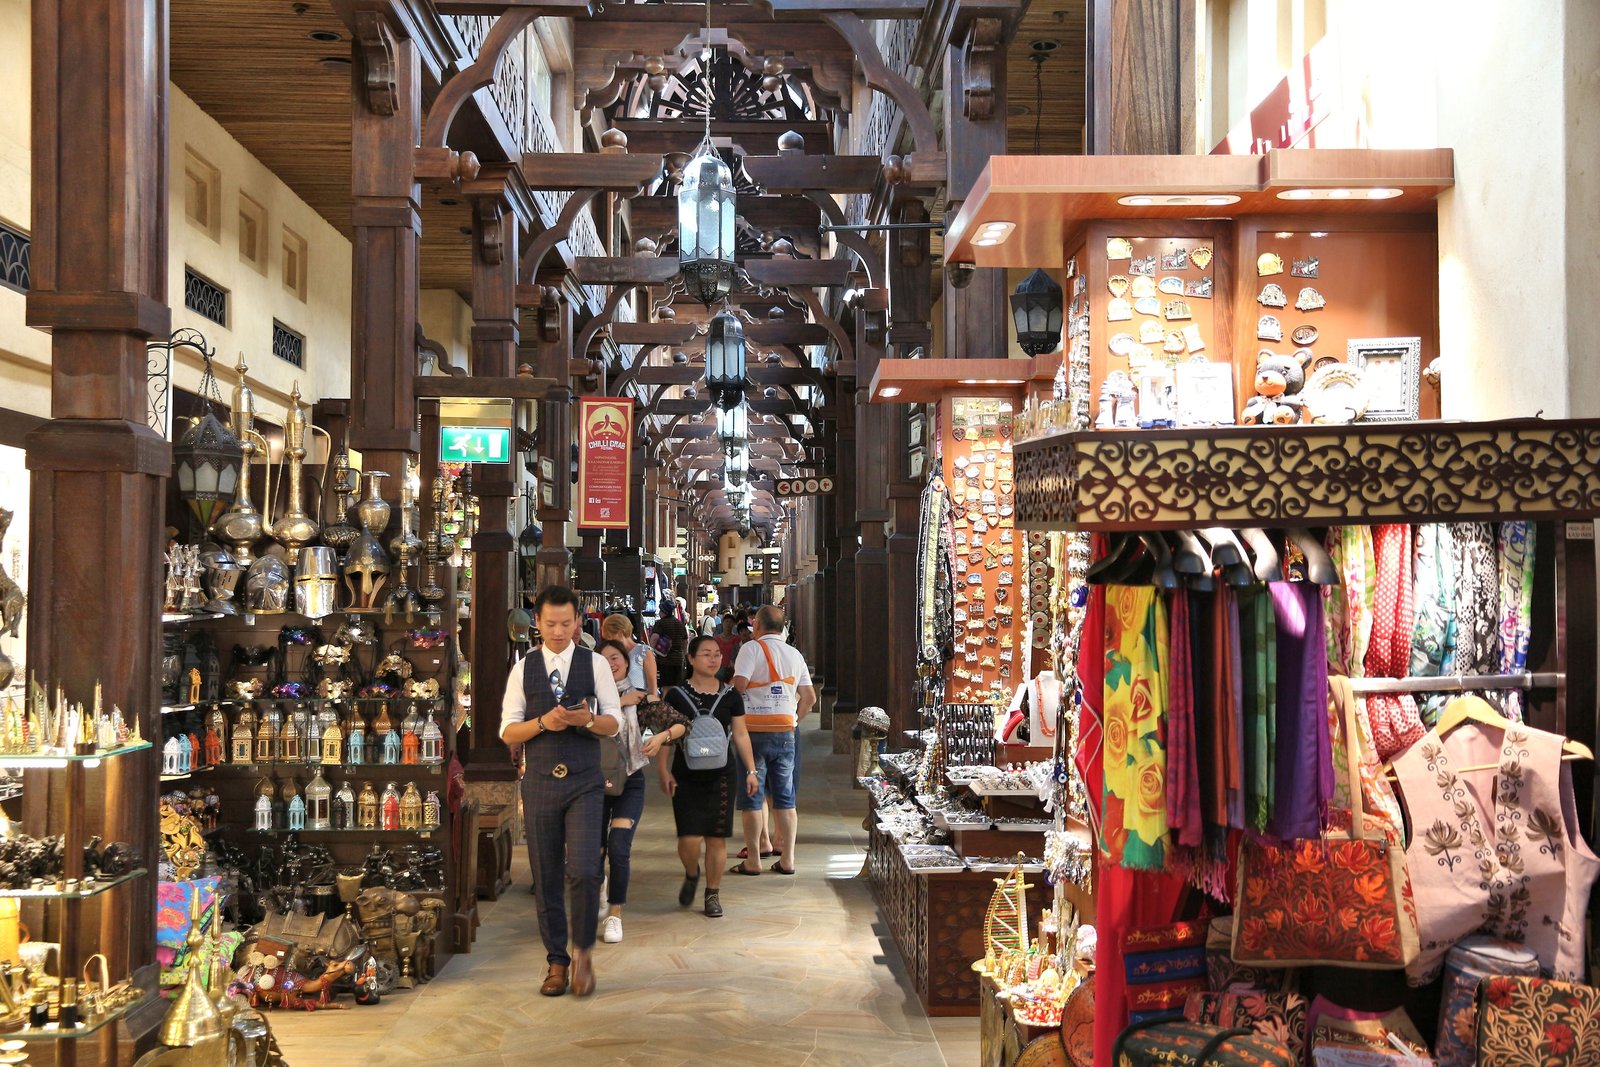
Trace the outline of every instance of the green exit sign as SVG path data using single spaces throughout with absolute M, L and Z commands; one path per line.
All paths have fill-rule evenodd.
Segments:
M 440 462 L 467 463 L 510 464 L 510 429 L 506 427 L 440 425 Z

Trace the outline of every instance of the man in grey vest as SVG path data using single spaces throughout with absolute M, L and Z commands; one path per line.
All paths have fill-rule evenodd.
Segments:
M 547 950 L 548 973 L 539 991 L 546 996 L 562 996 L 569 984 L 574 995 L 587 996 L 595 986 L 590 955 L 596 936 L 599 907 L 604 789 L 599 738 L 615 736 L 621 724 L 619 697 L 609 666 L 603 658 L 575 642 L 581 618 L 581 602 L 569 588 L 553 586 L 538 594 L 533 611 L 543 644 L 510 668 L 502 706 L 501 739 L 511 746 L 522 746 L 526 763 L 521 792 L 541 937 Z M 566 890 L 571 889 L 570 954 Z

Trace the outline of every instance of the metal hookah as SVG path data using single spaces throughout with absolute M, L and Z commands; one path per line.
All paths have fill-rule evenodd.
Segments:
M 288 549 L 288 559 L 291 564 L 298 560 L 299 549 L 316 538 L 320 526 L 302 508 L 303 465 L 307 452 L 305 445 L 307 423 L 297 380 L 292 387 L 289 414 L 285 430 L 284 460 L 288 467 L 288 492 L 287 511 L 270 529 L 271 534 Z
M 254 428 L 254 396 L 246 381 L 245 375 L 248 369 L 241 351 L 236 368 L 239 377 L 232 394 L 232 429 L 241 446 L 243 455 L 236 496 L 231 506 L 213 525 L 213 532 L 233 546 L 233 557 L 240 566 L 247 569 L 253 561 L 252 547 L 263 535 L 270 522 L 254 506 L 250 498 L 251 467 L 255 456 L 268 454 L 267 442 Z M 271 469 L 269 464 L 264 477 L 267 483 L 265 499 L 271 500 Z
M 328 523 L 322 530 L 322 541 L 344 558 L 351 544 L 360 536 L 360 530 L 348 521 L 352 501 L 359 489 L 359 473 L 351 470 L 349 453 L 346 445 L 334 456 L 332 466 L 332 486 L 337 500 L 335 521 Z
M 390 515 L 390 506 L 381 496 L 379 480 L 388 476 L 385 471 L 366 471 L 369 481 L 369 495 L 357 505 L 356 512 L 363 529 L 351 544 L 343 567 L 346 585 L 351 595 L 351 608 L 357 610 L 373 610 L 378 591 L 390 569 L 389 557 L 375 534 L 386 529 Z M 358 574 L 363 581 L 359 595 L 353 581 Z

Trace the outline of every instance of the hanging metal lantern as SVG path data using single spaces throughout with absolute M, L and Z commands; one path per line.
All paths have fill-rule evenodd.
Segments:
M 719 408 L 716 414 L 717 434 L 724 448 L 736 448 L 748 440 L 748 409 L 743 403 L 726 410 Z
M 179 494 L 204 528 L 208 528 L 219 513 L 235 499 L 243 457 L 242 445 L 230 428 L 215 416 L 213 401 L 221 402 L 211 368 L 211 359 L 207 353 L 199 394 L 205 406 L 204 414 L 196 419 L 174 446 L 173 453 Z
M 725 297 L 730 291 L 733 278 L 735 242 L 735 194 L 731 170 L 717 153 L 708 136 L 684 168 L 678 196 L 680 271 L 688 293 L 708 306 Z
M 745 338 L 742 326 L 734 315 L 724 309 L 710 320 L 706 343 L 706 381 L 713 403 L 725 412 L 742 405 L 745 382 Z
M 1036 269 L 1015 288 L 1010 300 L 1018 344 L 1029 356 L 1038 356 L 1054 351 L 1060 346 L 1063 321 L 1063 290 L 1043 269 Z

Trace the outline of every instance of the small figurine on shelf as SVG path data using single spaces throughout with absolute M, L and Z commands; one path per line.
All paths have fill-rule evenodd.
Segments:
M 250 714 L 247 708 L 240 716 L 232 729 L 230 747 L 230 762 L 236 764 L 248 764 L 252 762 L 253 750 L 253 729 L 250 721 L 245 717 Z
M 425 764 L 437 764 L 442 762 L 444 758 L 443 734 L 431 713 L 426 719 L 420 739 L 420 761 Z
M 340 761 L 344 745 L 344 740 L 341 728 L 336 717 L 323 725 L 321 737 L 321 757 L 320 762 L 324 765 L 337 765 Z
M 276 757 L 277 739 L 280 728 L 280 718 L 275 710 L 270 709 L 261 715 L 256 731 L 255 762 L 264 764 L 273 763 Z
M 305 792 L 308 826 L 311 830 L 325 830 L 331 828 L 331 789 L 319 766 Z
M 379 811 L 378 798 L 370 781 L 365 781 L 363 785 L 357 805 L 357 824 L 360 829 L 377 829 L 379 825 Z
M 345 781 L 334 796 L 331 807 L 331 818 L 332 828 L 338 830 L 354 829 L 356 802 L 355 795 L 348 781 Z
M 400 830 L 401 807 L 400 796 L 396 783 L 391 782 L 386 784 L 382 800 L 382 819 L 381 828 L 385 830 Z
M 283 762 L 295 763 L 300 762 L 301 757 L 300 734 L 292 717 L 285 720 L 279 731 L 276 751 L 279 760 Z
M 193 757 L 194 753 L 193 746 L 190 736 L 186 734 L 181 734 L 176 738 L 178 745 L 178 768 L 176 774 L 189 774 L 193 769 Z
M 304 799 L 296 793 L 289 801 L 286 811 L 286 829 L 293 831 L 305 830 L 306 810 Z
M 391 729 L 382 735 L 382 755 L 381 762 L 385 765 L 396 765 L 401 762 L 402 748 L 402 742 L 399 733 Z
M 162 749 L 162 775 L 174 775 L 179 774 L 180 751 L 177 737 L 172 737 L 165 742 Z
M 204 765 L 211 766 L 222 763 L 222 740 L 228 730 L 226 720 L 219 707 L 213 707 L 207 718 L 207 723 L 204 740 Z
M 320 735 L 321 731 L 317 729 L 312 715 L 304 704 L 297 704 L 292 717 L 293 725 L 298 736 L 300 761 L 311 763 L 318 762 Z
M 407 830 L 419 830 L 423 828 L 423 802 L 414 782 L 408 782 L 399 802 L 399 828 Z
M 269 831 L 273 829 L 272 822 L 272 802 L 270 796 L 262 795 L 257 798 L 254 809 L 254 829 L 258 831 Z
M 438 829 L 441 824 L 441 805 L 437 791 L 429 790 L 423 804 L 422 818 L 424 829 Z

